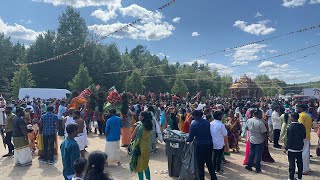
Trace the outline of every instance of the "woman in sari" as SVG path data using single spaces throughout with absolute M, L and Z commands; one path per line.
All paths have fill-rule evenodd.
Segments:
M 243 165 L 247 165 L 248 160 L 249 162 L 250 146 L 250 134 L 249 130 L 246 129 L 246 139 L 245 158 L 243 162 Z M 246 117 L 248 120 L 253 117 L 253 114 L 255 110 L 250 108 L 251 109 L 248 109 L 246 113 Z
M 275 162 L 273 158 L 272 158 L 270 154 L 269 149 L 268 143 L 269 143 L 268 139 L 268 135 L 266 135 L 264 142 L 264 149 L 262 155 L 262 161 L 264 162 L 268 162 L 273 163 Z M 263 117 L 263 121 L 266 126 L 268 131 L 266 132 L 269 132 L 268 121 L 267 113 L 265 111 Z
M 266 135 L 265 138 L 264 145 L 264 149 L 262 155 L 262 161 L 264 162 L 268 162 L 272 163 L 276 161 L 271 157 L 268 147 L 268 135 Z M 264 110 L 263 121 L 264 122 L 267 129 L 267 132 L 269 132 L 267 112 L 265 111 Z
M 280 120 L 282 125 L 281 130 L 280 138 L 280 142 L 283 142 L 286 147 L 287 135 L 287 130 L 289 126 L 291 121 L 290 120 L 291 116 L 290 114 L 290 110 L 291 109 L 287 108 L 285 109 L 285 113 L 280 116 Z
M 240 123 L 239 120 L 239 113 L 236 113 L 235 116 L 231 110 L 229 113 L 229 120 L 227 124 L 229 130 L 228 134 L 229 148 L 232 149 L 233 152 L 235 152 L 239 153 L 240 148 L 239 147 L 238 140 L 239 142 L 239 133 L 241 129 Z
M 150 146 L 151 142 L 150 141 L 151 131 L 153 130 L 152 115 L 148 112 L 141 112 L 139 119 L 140 121 L 135 129 L 133 134 L 132 137 L 133 144 L 132 149 L 132 154 L 130 162 L 130 168 L 131 172 L 135 172 L 139 174 L 138 175 L 139 180 L 143 180 L 144 178 L 143 172 L 144 174 L 145 172 L 146 179 L 149 180 L 151 179 L 149 165 L 148 167 L 150 156 Z

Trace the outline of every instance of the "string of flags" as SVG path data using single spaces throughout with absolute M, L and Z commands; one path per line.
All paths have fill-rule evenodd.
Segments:
M 215 51 L 201 55 L 197 56 L 198 57 L 191 58 L 188 60 L 198 59 L 196 58 L 201 58 L 216 54 L 224 52 L 226 52 L 237 49 L 248 46 L 255 44 L 257 44 L 261 43 L 275 39 L 281 38 L 282 37 L 296 34 L 312 30 L 318 28 L 320 28 L 320 23 L 319 25 L 309 26 L 311 27 L 304 28 L 294 31 L 291 32 L 278 35 L 263 39 L 256 41 L 251 42 L 237 46 L 232 47 L 230 48 L 226 48 L 221 50 Z
M 137 23 L 141 21 L 145 18 L 150 16 L 153 12 L 154 11 L 150 11 L 150 12 L 133 21 L 110 33 L 100 38 L 101 39 L 92 40 L 77 48 L 65 53 L 51 58 L 40 61 L 29 63 L 17 63 L 13 62 L 13 64 L 17 66 L 26 65 L 26 66 L 30 65 L 34 65 L 44 63 L 61 59 L 61 58 L 69 55 L 82 49 L 84 49 L 88 47 L 88 46 L 92 44 L 96 44 L 103 40 L 104 40 L 113 35 L 119 32 L 124 30 L 124 29 L 132 26 Z M 162 10 L 170 6 L 176 2 L 176 0 L 172 0 L 167 3 L 156 9 L 157 10 Z
M 185 62 L 199 58 L 205 57 L 211 55 L 223 52 L 226 52 L 231 50 L 236 49 L 254 44 L 259 43 L 260 43 L 271 40 L 286 36 L 291 35 L 308 31 L 313 29 L 320 28 L 320 25 L 316 25 L 306 28 L 304 28 L 294 31 L 288 33 L 282 34 L 268 38 L 259 40 L 257 41 L 251 42 L 241 45 L 217 51 L 201 55 L 191 59 L 184 60 L 184 62 Z M 120 74 L 121 73 L 125 73 L 133 71 L 135 70 L 129 70 L 130 71 L 123 71 L 113 72 L 110 74 L 114 74 L 116 73 Z M 145 77 L 159 77 L 157 76 L 142 76 Z M 149 68 L 154 68 L 159 66 L 153 66 Z M 292 53 L 288 53 L 287 55 L 294 53 L 295 52 L 290 52 Z M 227 67 L 224 69 L 232 68 L 232 66 L 231 67 Z M 259 61 L 266 60 L 266 58 L 261 60 Z M 304 47 L 301 51 L 305 50 Z M 237 67 L 239 65 L 237 65 L 233 67 Z M 105 73 L 105 74 L 109 74 L 110 73 Z M 273 57 L 271 58 L 275 58 L 277 57 Z M 134 69 L 136 70 L 140 70 L 138 69 Z M 194 73 L 190 73 L 188 74 L 192 74 Z M 284 55 L 279 56 L 280 57 Z M 171 76 L 169 75 L 168 75 L 166 76 Z M 310 48 L 312 48 L 311 46 Z M 309 49 L 308 47 L 307 49 Z
M 180 80 L 186 81 L 190 81 L 205 80 L 213 80 L 212 77 L 210 78 L 201 78 L 195 79 L 197 78 L 191 79 L 182 79 Z M 296 76 L 296 77 L 287 78 L 287 81 L 295 80 L 299 79 L 303 79 L 307 77 Z M 258 81 L 258 83 L 277 83 L 277 81 L 273 80 L 269 80 L 265 81 Z M 281 87 L 282 88 L 287 88 L 296 87 L 300 87 L 298 86 L 304 87 L 304 85 L 287 85 L 289 86 Z M 214 83 L 225 83 L 225 81 L 214 81 Z M 271 88 L 268 86 L 259 86 L 262 88 Z M 174 78 L 169 78 L 172 79 L 176 79 Z M 230 83 L 232 83 L 231 81 Z M 273 86 L 272 88 L 274 88 Z
M 160 65 L 148 67 L 137 69 L 128 70 L 124 71 L 113 72 L 103 73 L 107 75 L 112 74 L 119 74 L 135 71 L 140 71 L 148 69 L 150 69 L 163 66 L 165 65 L 163 64 L 161 65 Z
M 257 60 L 254 60 L 247 63 L 250 63 L 259 62 L 263 61 L 277 58 L 293 54 L 299 52 L 309 49 L 314 48 L 320 46 L 320 44 L 315 44 L 317 45 L 314 45 L 306 47 L 292 51 L 281 54 L 274 56 L 269 57 Z M 162 77 L 168 77 L 180 75 L 187 75 L 194 74 L 194 72 L 192 73 L 187 73 L 173 74 L 167 75 L 167 74 L 151 76 L 142 76 L 145 78 Z M 232 68 L 244 65 L 245 64 L 237 64 L 235 65 L 234 65 L 226 67 L 218 68 L 218 70 L 223 70 Z M 306 55 L 302 57 L 296 58 L 297 59 L 305 58 L 317 54 L 315 53 L 311 53 L 313 54 Z M 289 62 L 291 61 L 295 61 L 293 60 L 289 60 Z

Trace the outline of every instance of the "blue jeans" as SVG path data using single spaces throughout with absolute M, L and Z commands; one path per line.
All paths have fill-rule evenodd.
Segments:
M 44 155 L 44 160 L 46 161 L 50 160 L 48 161 L 53 161 L 54 159 L 54 145 L 55 135 L 43 135 L 43 141 L 44 149 L 43 148 Z
M 255 162 L 256 171 L 260 171 L 261 169 L 261 161 L 262 155 L 264 148 L 264 143 L 258 144 L 256 144 L 250 143 L 250 150 L 248 166 L 249 167 L 251 168 L 253 165 L 254 156 L 256 159 L 256 164 Z

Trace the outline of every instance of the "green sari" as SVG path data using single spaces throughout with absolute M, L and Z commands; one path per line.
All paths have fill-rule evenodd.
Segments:
M 144 127 L 142 123 L 140 122 L 136 122 L 139 124 L 139 128 L 133 144 L 132 149 L 130 164 L 130 168 L 131 172 L 135 171 L 135 170 L 137 166 L 138 159 L 141 154 L 140 147 L 140 142 L 144 129 Z

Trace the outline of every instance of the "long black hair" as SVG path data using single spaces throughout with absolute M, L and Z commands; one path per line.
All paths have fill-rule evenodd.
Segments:
M 289 119 L 289 113 L 285 113 L 284 116 L 285 123 L 287 124 Z
M 129 110 L 129 104 L 127 103 L 129 103 L 128 99 L 128 95 L 125 93 L 123 93 L 121 97 L 122 99 L 122 103 L 121 110 L 120 110 L 122 115 L 127 115 L 127 114 Z
M 153 128 L 152 120 L 152 116 L 150 112 L 148 112 L 142 111 L 144 112 L 140 112 L 142 113 L 140 114 L 143 118 L 142 122 L 146 131 L 151 131 Z
M 155 113 L 155 110 L 153 106 L 151 105 L 148 106 L 148 111 L 151 112 Z
M 88 158 L 88 168 L 85 174 L 84 179 L 85 180 L 107 180 L 111 179 L 108 173 L 105 173 L 104 170 L 105 161 L 107 160 L 107 155 L 104 153 L 100 151 L 94 151 L 92 152 L 91 152 Z

